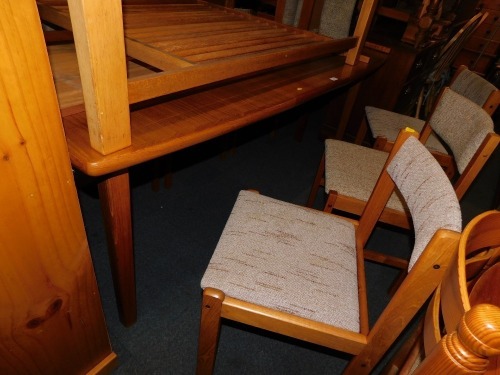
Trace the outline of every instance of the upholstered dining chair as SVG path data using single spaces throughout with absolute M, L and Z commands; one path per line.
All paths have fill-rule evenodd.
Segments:
M 451 65 L 467 41 L 488 16 L 488 12 L 484 13 L 479 12 L 474 16 L 445 44 L 441 50 L 437 61 L 428 74 L 419 96 L 419 99 L 416 104 L 415 119 L 420 117 L 427 118 L 430 114 L 434 105 L 436 97 L 444 86 L 453 86 L 453 80 L 458 77 L 456 73 L 449 84 Z M 385 126 L 381 114 L 390 115 L 389 126 L 396 126 L 400 128 L 406 126 L 396 121 L 399 120 L 410 121 L 411 117 L 407 116 L 399 118 L 395 115 L 394 119 L 389 111 L 377 113 L 385 110 L 370 106 L 365 107 L 366 116 L 362 121 L 358 129 L 355 139 L 355 144 L 361 144 L 364 140 L 369 126 L 372 131 L 372 135 L 374 138 L 385 133 L 377 134 L 373 133 L 373 127 L 380 129 Z M 488 82 L 485 79 L 477 88 L 485 89 L 485 93 L 490 94 Z M 468 91 L 464 92 L 469 99 L 474 101 L 478 98 L 477 93 Z M 469 93 L 473 94 L 470 98 Z M 498 96 L 497 98 L 497 107 L 498 105 Z M 475 85 L 480 81 L 476 81 Z
M 461 235 L 457 257 L 453 260 L 439 287 L 428 305 L 424 319 L 415 331 L 416 335 L 409 335 L 408 340 L 409 345 L 403 344 L 386 366 L 382 372 L 388 374 L 471 374 L 482 374 L 488 370 L 495 374 L 500 368 L 500 290 L 498 286 L 500 282 L 500 211 L 493 210 L 478 215 L 468 223 Z
M 442 93 L 431 116 L 422 129 L 419 124 L 412 122 L 406 123 L 410 127 L 416 127 L 422 130 L 420 138 L 449 172 L 451 160 L 460 174 L 453 185 L 459 201 L 461 199 L 499 143 L 500 136 L 495 133 L 492 119 L 481 107 L 446 87 Z M 356 215 L 361 214 L 386 160 L 389 142 L 379 146 L 382 150 L 331 139 L 326 139 L 325 144 L 325 152 L 317 171 L 307 204 L 310 208 L 314 204 L 319 187 L 323 186 L 327 196 L 324 210 L 330 212 L 334 209 Z M 399 195 L 394 193 L 380 217 L 381 222 L 405 228 L 410 228 L 408 211 Z
M 358 46 L 363 46 L 374 14 L 377 2 L 376 0 L 364 0 L 357 15 L 356 29 L 351 30 L 351 25 L 358 0 L 277 0 L 275 20 L 284 24 L 311 31 L 335 39 L 353 36 L 358 38 Z M 343 108 L 343 113 L 337 131 L 337 137 L 340 138 L 345 130 L 350 113 L 354 106 L 361 84 L 357 83 L 349 88 Z M 297 119 L 297 127 L 295 138 L 300 141 L 307 126 L 309 117 L 307 108 Z M 351 56 L 347 55 L 345 60 L 348 65 L 354 64 Z M 368 62 L 369 58 L 360 54 L 358 61 Z M 333 107 L 334 97 L 327 106 Z
M 353 358 L 345 372 L 367 375 L 438 285 L 456 251 L 461 229 L 461 215 L 459 205 L 450 182 L 437 162 L 409 129 L 401 133 L 374 190 L 363 214 L 358 221 L 288 203 L 247 191 L 240 192 L 224 230 L 201 282 L 203 293 L 197 367 L 197 374 L 209 374 L 213 371 L 222 317 L 228 319 L 352 354 Z M 369 327 L 363 251 L 380 213 L 396 185 L 406 200 L 415 222 L 415 240 L 409 274 L 374 325 Z
M 380 140 L 385 139 L 389 144 L 394 141 L 399 130 L 406 126 L 411 126 L 417 130 L 421 130 L 425 124 L 425 120 L 370 106 L 366 106 L 365 111 L 366 115 L 360 127 L 360 132 L 356 138 L 356 143 L 359 144 L 364 136 L 362 129 L 369 129 L 372 137 L 375 139 L 375 147 L 380 149 Z M 472 101 L 483 108 L 490 116 L 493 115 L 500 103 L 500 91 L 491 83 L 476 73 L 472 72 L 465 66 L 460 66 L 455 73 L 450 82 L 450 89 Z M 446 152 L 445 148 L 434 140 L 434 148 L 436 148 L 441 152 Z

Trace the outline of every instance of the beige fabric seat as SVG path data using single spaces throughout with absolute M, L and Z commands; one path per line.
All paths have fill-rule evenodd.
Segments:
M 228 296 L 353 331 L 359 333 L 359 312 L 357 286 L 355 231 L 353 223 L 332 215 L 291 204 L 247 191 L 242 191 L 239 195 L 216 250 L 201 282 L 202 288 L 210 287 L 220 289 Z
M 325 192 L 335 191 L 340 195 L 348 196 L 360 200 L 367 201 L 371 194 L 381 172 L 389 155 L 387 152 L 382 151 L 328 138 L 325 142 L 325 157 L 327 166 L 325 169 Z M 396 190 L 387 203 L 387 207 L 403 212 L 407 211 L 406 205 L 403 199 Z
M 398 133 L 402 128 L 409 127 L 419 132 L 421 132 L 426 122 L 423 120 L 389 111 L 366 105 L 365 110 L 366 117 L 371 133 L 374 138 L 386 138 L 389 142 L 393 142 L 396 138 Z M 448 154 L 448 151 L 434 133 L 432 134 L 426 144 L 429 150 Z
M 432 145 L 433 156 L 439 159 L 444 153 L 436 152 L 438 141 L 443 143 L 453 159 L 453 170 L 457 169 L 460 175 L 454 185 L 457 196 L 461 198 L 497 146 L 500 141 L 500 136 L 494 133 L 494 127 L 492 119 L 481 107 L 449 88 L 445 88 L 430 119 L 422 128 L 421 141 L 427 146 Z M 360 216 L 373 189 L 392 145 L 382 150 L 369 148 L 347 142 L 332 140 L 325 140 L 325 153 L 317 172 L 307 204 L 310 208 L 314 205 L 318 189 L 322 185 L 328 197 L 323 210 L 330 212 L 337 210 Z M 396 192 L 389 201 L 380 219 L 382 222 L 410 229 L 408 210 Z M 423 124 L 413 120 L 405 123 L 418 128 Z
M 369 372 L 427 299 L 439 282 L 457 248 L 461 223 L 460 207 L 450 182 L 437 162 L 415 136 L 415 132 L 405 131 L 398 138 L 387 166 L 382 172 L 368 204 L 367 212 L 357 221 L 302 207 L 246 191 L 240 193 L 202 280 L 203 296 L 199 344 L 197 374 L 209 374 L 213 371 L 221 318 L 226 318 L 356 355 L 349 368 L 350 373 L 361 374 Z M 363 255 L 365 246 L 377 221 L 378 215 L 396 185 L 407 203 L 415 224 L 415 243 L 408 266 L 409 274 L 406 280 L 373 327 L 369 329 Z

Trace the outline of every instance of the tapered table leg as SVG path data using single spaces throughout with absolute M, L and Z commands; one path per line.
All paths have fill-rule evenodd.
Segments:
M 122 170 L 99 183 L 99 192 L 101 207 L 107 234 L 108 244 L 108 250 L 116 297 L 120 319 L 124 326 L 129 326 L 135 323 L 137 319 L 137 307 L 135 283 L 135 272 L 133 246 L 131 208 L 131 202 L 129 178 L 129 174 L 127 170 Z

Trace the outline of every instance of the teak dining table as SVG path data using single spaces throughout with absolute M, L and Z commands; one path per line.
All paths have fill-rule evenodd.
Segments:
M 69 0 L 69 8 L 62 3 L 48 0 L 39 2 L 39 12 L 43 21 L 66 29 L 47 33 L 48 51 L 59 101 L 72 166 L 90 176 L 103 176 L 99 186 L 99 194 L 108 237 L 108 247 L 120 319 L 125 326 L 133 325 L 137 317 L 130 189 L 128 168 L 223 135 L 279 113 L 339 88 L 358 84 L 383 63 L 379 60 L 359 61 L 359 45 L 365 36 L 364 28 L 359 36 L 333 40 L 246 14 L 200 1 L 185 1 L 168 9 L 169 4 L 124 5 L 122 37 L 116 36 L 127 48 L 127 58 L 122 58 L 119 64 L 127 76 L 114 77 L 115 73 L 105 66 L 119 51 L 102 59 L 103 48 L 97 51 L 93 48 L 91 27 L 81 21 L 117 10 L 102 9 L 117 1 L 104 2 Z M 238 44 L 239 52 L 226 50 L 220 54 L 214 54 L 222 37 L 195 38 L 192 34 L 197 27 L 205 34 L 208 21 L 210 31 L 224 24 L 224 33 L 231 35 L 231 45 Z M 127 116 L 123 116 L 117 106 L 121 93 L 108 88 L 115 83 L 125 91 Z M 360 13 L 360 18 L 368 24 L 372 9 L 368 7 Z M 190 52 L 182 51 L 179 41 L 183 37 L 191 43 Z M 238 34 L 244 36 L 248 42 L 237 44 Z M 265 50 L 262 40 L 267 40 L 271 45 Z M 354 50 L 354 63 L 346 63 L 352 56 Z M 163 22 L 175 24 L 167 28 Z M 106 36 L 113 40 L 113 32 Z M 101 94 L 106 87 L 109 94 Z M 107 148 L 106 141 L 113 147 Z

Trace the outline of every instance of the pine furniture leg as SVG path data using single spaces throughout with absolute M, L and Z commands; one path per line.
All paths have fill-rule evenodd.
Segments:
M 212 374 L 215 362 L 220 331 L 221 321 L 221 313 L 222 303 L 225 297 L 224 293 L 218 290 L 210 288 L 206 288 L 203 293 L 199 339 L 196 375 L 203 375 Z
M 137 306 L 135 286 L 135 276 L 133 246 L 130 189 L 128 170 L 122 170 L 99 183 L 99 194 L 101 205 L 108 241 L 108 248 L 109 256 L 120 320 L 124 326 L 129 326 L 135 323 L 137 319 Z
M 363 118 L 360 124 L 356 134 L 354 143 L 360 145 L 362 144 L 365 138 L 368 128 L 367 119 L 366 121 L 366 116 L 363 116 Z
M 0 5 L 0 140 L 0 319 L 0 374 L 37 374 L 41 375 L 62 374 L 111 374 L 118 358 L 111 348 L 72 171 L 50 64 L 35 1 L 29 0 L 1 0 Z
M 323 155 L 323 156 L 318 167 L 318 168 L 313 185 L 310 192 L 306 206 L 311 208 L 314 204 L 317 194 L 317 192 L 319 188 L 322 184 L 324 184 L 323 180 L 323 176 L 325 171 L 325 155 Z

